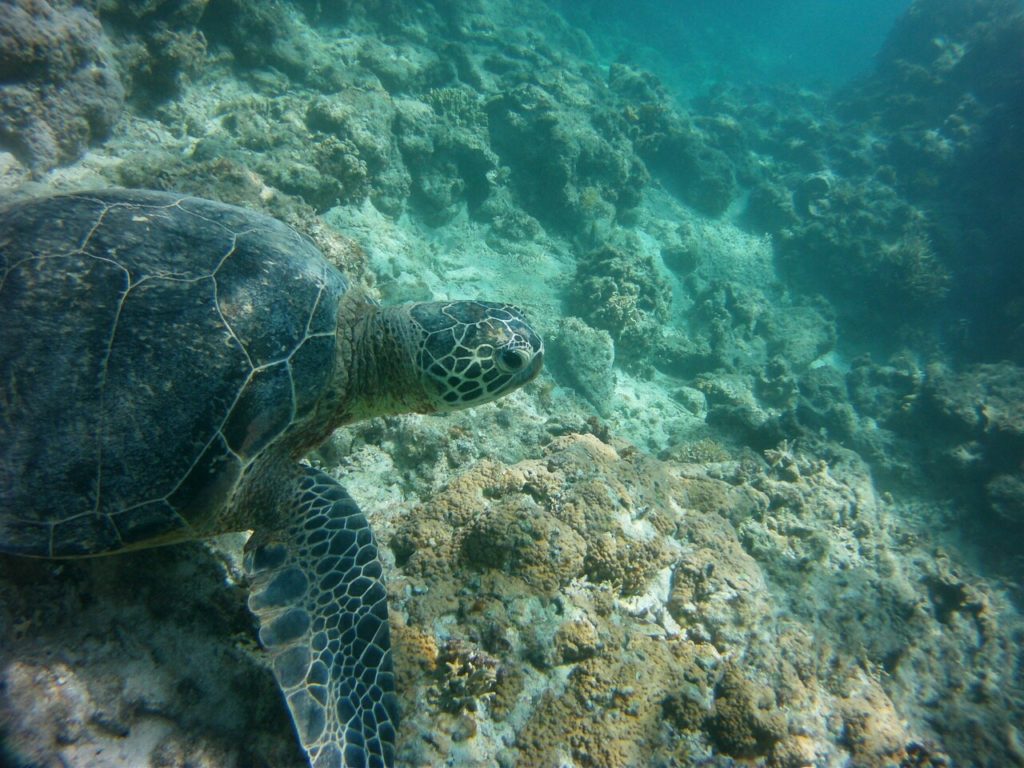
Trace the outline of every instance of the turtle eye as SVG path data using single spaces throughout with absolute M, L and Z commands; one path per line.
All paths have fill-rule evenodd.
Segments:
M 528 363 L 528 354 L 522 349 L 507 348 L 500 351 L 497 356 L 496 361 L 499 368 L 508 373 L 513 373 L 522 369 Z

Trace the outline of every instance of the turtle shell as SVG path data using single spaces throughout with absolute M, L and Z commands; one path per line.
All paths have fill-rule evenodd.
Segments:
M 0 551 L 41 556 L 87 555 L 210 533 L 247 467 L 299 427 L 334 374 L 338 303 L 348 284 L 309 241 L 275 219 L 233 206 L 162 192 L 115 190 L 56 196 L 16 204 L 0 212 L 0 500 Z

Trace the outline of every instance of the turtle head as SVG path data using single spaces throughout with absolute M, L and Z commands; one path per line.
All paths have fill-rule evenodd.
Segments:
M 536 377 L 542 368 L 544 351 L 542 340 L 530 326 L 521 311 L 512 305 L 474 301 L 415 303 L 408 308 L 413 334 L 414 359 L 432 411 L 446 412 L 490 402 L 520 387 Z

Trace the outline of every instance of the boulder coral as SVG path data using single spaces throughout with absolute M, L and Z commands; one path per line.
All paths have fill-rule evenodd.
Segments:
M 609 331 L 594 328 L 579 318 L 570 316 L 560 321 L 554 334 L 549 335 L 546 343 L 553 351 L 548 366 L 560 379 L 564 379 L 595 408 L 599 414 L 606 417 L 611 416 L 615 385 L 615 346 Z
M 718 467 L 661 463 L 613 438 L 571 434 L 552 439 L 542 456 L 507 466 L 487 459 L 468 469 L 404 519 L 390 541 L 398 565 L 392 586 L 402 615 L 440 640 L 449 633 L 471 644 L 469 656 L 493 658 L 493 685 L 479 707 L 462 709 L 480 731 L 501 725 L 514 730 L 515 758 L 523 764 L 635 765 L 652 760 L 685 762 L 714 753 L 790 768 L 811 755 L 836 755 L 843 738 L 829 735 L 830 722 L 849 721 L 847 746 L 862 765 L 882 767 L 911 740 L 881 688 L 847 661 L 854 652 L 885 659 L 925 629 L 898 617 L 915 598 L 896 572 L 891 588 L 856 565 L 874 549 L 878 510 L 865 488 L 866 469 L 848 457 L 830 468 L 785 445 L 767 454 L 762 464 L 725 459 Z M 861 615 L 857 600 L 876 600 L 879 589 L 891 604 L 893 625 L 857 629 L 847 615 Z M 849 636 L 849 647 L 818 646 L 813 629 L 794 619 L 804 614 L 835 625 L 829 637 Z M 457 736 L 466 729 L 417 712 L 408 727 L 425 734 L 439 729 Z M 435 671 L 411 683 L 412 695 L 438 687 Z M 457 630 L 444 617 L 459 616 Z
M 0 69 L 4 74 L 0 89 L 0 147 L 10 151 L 36 173 L 77 160 L 88 146 L 106 137 L 118 120 L 125 97 L 124 88 L 109 55 L 109 44 L 97 18 L 86 6 L 58 0 L 16 0 L 0 5 Z
M 504 92 L 486 104 L 491 143 L 503 163 L 512 168 L 512 182 L 526 211 L 540 219 L 559 228 L 572 228 L 602 215 L 600 208 L 610 205 L 612 214 L 634 208 L 641 198 L 639 194 L 647 179 L 646 170 L 633 154 L 628 143 L 614 131 L 606 132 L 589 116 L 571 108 L 566 94 L 568 83 L 558 83 L 556 87 L 546 89 L 538 85 L 524 84 Z
M 661 326 L 668 320 L 672 295 L 668 281 L 661 273 L 653 256 L 633 240 L 622 243 L 606 243 L 582 256 L 577 262 L 576 278 L 572 283 L 567 300 L 570 311 L 595 328 L 607 331 L 616 345 L 617 363 L 628 365 L 650 365 L 643 362 L 661 334 Z
M 916 435 L 927 434 L 933 476 L 943 487 L 973 503 L 980 503 L 994 513 L 1002 525 L 1018 525 L 1024 521 L 1024 484 L 1020 481 L 1024 460 L 1024 369 L 1009 362 L 970 366 L 958 371 L 936 363 L 927 367 L 915 397 L 907 402 L 907 411 L 896 426 L 902 433 Z
M 113 45 L 111 53 L 116 59 L 123 78 L 128 102 L 144 111 L 172 101 L 181 95 L 193 78 L 200 75 L 207 61 L 207 40 L 199 26 L 210 0 L 104 0 L 98 3 L 100 18 Z

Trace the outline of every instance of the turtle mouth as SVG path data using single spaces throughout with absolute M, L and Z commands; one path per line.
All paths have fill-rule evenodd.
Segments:
M 544 350 L 542 345 L 541 348 L 535 352 L 522 377 L 520 384 L 525 384 L 536 378 L 540 373 L 543 367 L 544 355 Z

